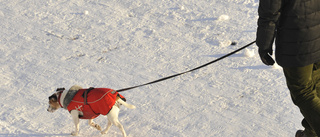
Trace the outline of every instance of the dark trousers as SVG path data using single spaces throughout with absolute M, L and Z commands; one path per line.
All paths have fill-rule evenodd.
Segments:
M 317 135 L 320 137 L 320 62 L 318 63 L 317 63 L 302 67 L 283 67 L 283 70 L 285 75 L 288 88 L 290 91 L 291 97 L 295 105 L 298 106 L 301 112 L 304 117 L 302 124 L 305 128 L 305 132 L 308 136 L 313 137 L 317 137 Z

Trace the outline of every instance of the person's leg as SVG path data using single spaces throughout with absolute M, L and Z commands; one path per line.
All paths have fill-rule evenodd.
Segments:
M 315 63 L 313 67 L 312 78 L 313 76 L 313 81 L 315 82 L 316 90 L 318 94 L 318 97 L 320 97 L 320 61 L 319 63 Z M 307 129 L 312 129 L 308 122 L 307 123 L 306 119 L 303 119 L 302 122 L 303 127 L 305 127 Z M 304 132 L 306 132 L 306 134 L 316 135 L 314 134 L 316 134 L 314 130 L 308 130 Z
M 314 64 L 312 64 L 304 67 L 285 67 L 283 68 L 287 83 L 287 85 L 290 91 L 293 102 L 293 103 L 299 107 L 301 112 L 305 118 L 306 119 L 302 121 L 303 126 L 305 127 L 305 131 L 307 135 L 312 137 L 317 135 L 313 134 L 316 132 L 320 137 L 320 99 L 318 95 L 318 93 L 316 89 L 316 82 L 315 80 L 317 79 L 314 72 Z
M 315 82 L 317 93 L 318 91 L 318 95 L 320 98 L 320 62 L 316 63 L 315 62 L 313 69 L 313 78 Z

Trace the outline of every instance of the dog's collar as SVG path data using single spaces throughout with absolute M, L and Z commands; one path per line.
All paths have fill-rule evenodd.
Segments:
M 61 103 L 61 99 L 60 101 L 61 97 L 63 91 L 58 92 L 59 96 L 58 97 L 58 102 L 61 108 L 63 108 L 63 105 Z

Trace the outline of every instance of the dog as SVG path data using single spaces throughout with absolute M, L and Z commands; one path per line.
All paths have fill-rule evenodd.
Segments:
M 137 108 L 133 105 L 126 103 L 126 99 L 116 91 L 108 88 L 94 88 L 84 89 L 80 86 L 74 85 L 67 91 L 63 88 L 58 88 L 56 92 L 49 97 L 49 106 L 47 110 L 49 112 L 55 112 L 57 109 L 62 108 L 67 109 L 70 113 L 73 119 L 75 126 L 75 131 L 72 132 L 71 135 L 76 136 L 79 134 L 79 119 L 88 119 L 88 124 L 93 127 L 102 132 L 100 133 L 105 135 L 113 124 L 119 128 L 123 135 L 123 137 L 127 136 L 122 124 L 118 121 L 118 116 L 120 109 L 120 104 L 130 109 L 134 109 Z M 100 115 L 106 115 L 108 119 L 108 123 L 106 129 L 101 131 L 101 126 L 93 122 L 93 119 Z

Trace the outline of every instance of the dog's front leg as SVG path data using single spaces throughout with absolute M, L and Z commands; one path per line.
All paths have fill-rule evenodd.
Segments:
M 95 128 L 100 131 L 101 131 L 101 129 L 100 125 L 93 122 L 93 119 L 89 119 L 88 122 L 89 125 Z
M 74 136 L 77 136 L 79 132 L 79 111 L 75 110 L 73 110 L 70 112 L 74 122 L 75 126 L 75 132 L 74 130 L 71 134 Z

